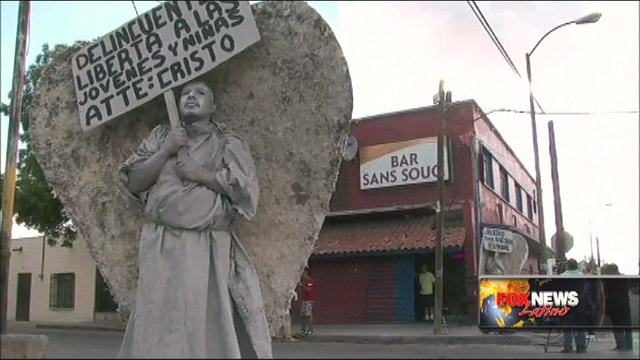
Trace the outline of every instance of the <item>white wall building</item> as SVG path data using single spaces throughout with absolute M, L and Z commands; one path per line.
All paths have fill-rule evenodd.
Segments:
M 90 255 L 85 243 L 78 239 L 71 248 L 47 245 L 43 236 L 13 239 L 11 243 L 10 267 L 8 285 L 8 298 L 7 319 L 13 321 L 26 321 L 46 323 L 73 323 L 120 319 L 115 311 L 117 307 L 97 269 L 95 262 Z

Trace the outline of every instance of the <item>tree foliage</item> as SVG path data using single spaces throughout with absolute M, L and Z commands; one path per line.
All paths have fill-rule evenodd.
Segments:
M 29 111 L 38 83 L 43 71 L 53 60 L 58 54 L 66 50 L 70 46 L 59 44 L 50 49 L 49 44 L 44 44 L 39 55 L 35 58 L 35 63 L 30 65 L 26 72 L 22 106 L 22 116 L 21 120 L 22 128 L 20 139 L 22 147 L 18 152 L 16 191 L 14 209 L 17 223 L 35 229 L 46 236 L 50 245 L 57 244 L 56 239 L 61 239 L 61 246 L 71 247 L 76 237 L 76 229 L 65 212 L 62 204 L 46 181 L 44 174 L 33 153 L 29 135 L 29 126 L 30 122 Z M 3 103 L 0 110 L 4 115 L 9 116 L 11 106 Z M 12 100 L 12 93 L 8 96 Z

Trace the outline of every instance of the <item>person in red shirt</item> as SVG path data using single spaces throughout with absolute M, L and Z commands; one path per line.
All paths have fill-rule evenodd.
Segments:
M 301 281 L 299 282 L 299 286 L 302 287 L 302 301 L 300 311 L 302 327 L 298 334 L 301 337 L 307 336 L 313 334 L 313 305 L 316 298 L 316 287 L 315 280 L 311 277 L 309 269 L 307 267 L 303 272 Z

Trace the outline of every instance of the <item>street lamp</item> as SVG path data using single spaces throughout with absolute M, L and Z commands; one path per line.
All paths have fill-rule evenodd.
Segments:
M 548 256 L 547 251 L 544 225 L 543 204 L 542 197 L 541 180 L 538 144 L 536 120 L 535 116 L 534 99 L 532 88 L 532 83 L 530 57 L 541 42 L 551 33 L 558 29 L 567 25 L 574 24 L 578 25 L 594 23 L 598 21 L 602 14 L 598 13 L 593 13 L 583 17 L 559 25 L 553 28 L 545 34 L 540 39 L 531 50 L 526 55 L 526 63 L 529 88 L 529 98 L 531 121 L 534 150 L 536 181 L 536 198 L 537 205 L 540 251 L 540 270 L 546 274 L 547 272 L 547 260 Z

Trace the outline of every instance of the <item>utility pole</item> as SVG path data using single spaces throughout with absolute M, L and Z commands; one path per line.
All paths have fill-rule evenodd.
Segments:
M 436 259 L 435 270 L 436 274 L 435 299 L 434 334 L 438 335 L 442 333 L 443 286 L 443 251 L 444 223 L 444 175 L 445 163 L 444 159 L 445 141 L 447 107 L 451 100 L 451 92 L 444 93 L 444 80 L 440 80 L 439 86 L 438 97 L 439 127 L 437 146 L 437 166 L 438 210 L 436 241 Z
M 601 13 L 593 13 L 574 20 L 563 23 L 553 28 L 543 35 L 529 52 L 525 54 L 528 84 L 529 86 L 529 98 L 534 154 L 536 177 L 536 184 L 538 219 L 539 240 L 540 252 L 539 259 L 540 263 L 539 267 L 540 273 L 549 274 L 547 262 L 548 257 L 546 243 L 544 220 L 544 211 L 541 182 L 540 162 L 539 158 L 538 147 L 537 129 L 534 104 L 534 97 L 532 87 L 531 65 L 530 58 L 536 49 L 540 44 L 548 35 L 557 30 L 568 25 L 574 24 L 579 25 L 596 23 L 602 15 Z
M 30 1 L 20 1 L 18 11 L 18 19 L 13 81 L 8 132 L 9 137 L 6 158 L 5 175 L 2 193 L 2 218 L 0 226 L 0 258 L 2 263 L 0 267 L 1 294 L 0 305 L 0 333 L 5 335 L 7 323 L 8 279 L 9 269 L 11 233 L 14 205 L 17 157 L 21 118 L 22 102 L 26 64 L 26 43 L 29 26 Z
M 542 193 L 540 164 L 538 144 L 537 128 L 534 103 L 534 97 L 532 87 L 532 80 L 530 58 L 533 49 L 530 53 L 526 53 L 526 64 L 529 88 L 529 97 L 531 124 L 534 149 L 534 154 L 536 178 L 536 196 L 538 219 L 539 245 L 540 249 L 539 262 L 540 262 L 539 269 L 542 274 L 549 274 L 547 262 L 548 262 L 548 254 L 546 242 L 544 219 L 544 210 Z
M 549 148 L 551 160 L 551 172 L 553 187 L 554 205 L 556 232 L 555 236 L 556 242 L 556 249 L 557 253 L 556 257 L 558 265 L 563 265 L 566 259 L 565 254 L 568 248 L 564 234 L 563 218 L 560 191 L 559 177 L 557 156 L 555 138 L 554 126 L 553 121 L 548 121 L 549 139 Z
M 482 205 L 478 162 L 479 158 L 480 145 L 479 141 L 474 134 L 471 139 L 472 169 L 473 174 L 474 190 L 475 221 L 476 222 L 475 233 L 477 243 L 476 246 L 478 253 L 481 251 L 481 242 L 482 234 L 481 230 L 482 218 Z M 477 269 L 479 262 L 479 254 L 476 258 L 476 263 L 475 268 Z
M 596 240 L 597 258 L 597 266 L 599 270 L 601 267 L 600 247 L 599 244 L 599 238 L 596 234 Z
M 589 233 L 591 248 L 591 256 L 592 260 L 595 260 L 593 252 L 593 233 L 591 221 L 591 217 L 590 215 L 588 221 Z M 599 270 L 599 266 L 598 264 L 598 268 Z

